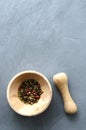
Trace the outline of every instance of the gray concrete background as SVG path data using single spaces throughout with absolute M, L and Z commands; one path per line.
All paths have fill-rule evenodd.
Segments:
M 0 130 L 58 130 L 86 130 L 86 0 L 18 0 L 0 0 Z M 52 86 L 53 92 L 53 98 L 51 103 L 48 109 L 43 113 L 35 117 L 24 117 L 17 114 L 10 108 L 7 102 L 6 97 L 6 91 L 8 83 L 13 76 L 19 72 L 24 70 L 36 70 L 44 74 L 49 80 Z M 74 115 L 67 115 L 64 111 L 62 99 L 60 94 L 53 83 L 52 78 L 54 74 L 62 71 L 66 72 L 69 78 L 69 88 L 74 100 L 78 106 L 78 113 Z

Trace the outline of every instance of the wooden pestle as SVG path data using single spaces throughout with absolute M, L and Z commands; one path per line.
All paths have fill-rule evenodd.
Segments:
M 68 89 L 68 78 L 66 74 L 64 73 L 60 73 L 58 74 L 57 74 L 53 76 L 53 80 L 55 84 L 60 91 L 62 95 L 64 103 L 64 108 L 66 113 L 71 114 L 73 114 L 77 112 L 77 106 L 73 100 Z

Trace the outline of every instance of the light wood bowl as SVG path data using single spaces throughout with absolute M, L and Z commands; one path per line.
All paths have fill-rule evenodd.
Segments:
M 51 101 L 52 97 L 52 88 L 47 78 L 42 74 L 36 71 L 24 71 L 20 73 L 19 73 L 12 78 L 8 85 L 7 90 L 7 99 L 10 106 L 15 112 L 21 115 L 26 116 L 34 116 L 39 114 L 45 111 L 48 107 Z M 19 99 L 18 94 L 18 87 L 20 86 L 21 82 L 27 79 L 29 79 L 32 78 L 38 81 L 40 84 L 43 91 L 43 93 L 40 98 L 38 102 L 33 104 L 34 105 L 26 104 Z

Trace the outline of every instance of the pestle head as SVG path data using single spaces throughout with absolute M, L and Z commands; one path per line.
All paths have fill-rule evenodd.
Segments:
M 67 73 L 62 73 L 64 72 L 57 74 L 53 76 L 53 80 L 56 85 L 60 86 L 66 84 L 67 84 L 68 80 L 68 78 L 66 74 Z

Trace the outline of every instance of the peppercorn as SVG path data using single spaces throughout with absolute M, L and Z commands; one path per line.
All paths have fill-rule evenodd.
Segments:
M 40 98 L 40 97 L 43 92 L 41 88 L 41 86 L 38 81 L 37 81 L 33 79 L 28 79 L 24 81 L 20 84 L 20 85 L 18 89 L 18 96 L 20 100 L 27 104 L 29 104 L 34 105 L 32 104 L 37 103 Z

